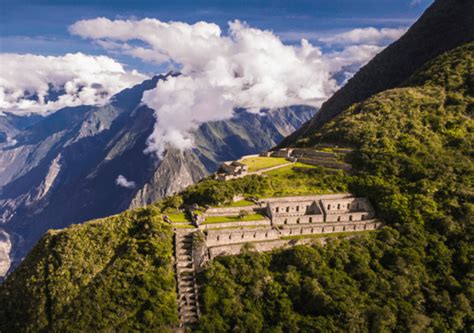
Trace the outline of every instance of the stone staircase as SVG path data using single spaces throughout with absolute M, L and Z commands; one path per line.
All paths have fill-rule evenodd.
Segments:
M 192 258 L 192 229 L 175 229 L 175 258 L 178 298 L 178 304 L 180 323 L 180 328 L 183 332 L 187 328 L 192 328 L 197 322 L 200 314 L 198 304 L 198 292 L 196 283 L 194 266 Z

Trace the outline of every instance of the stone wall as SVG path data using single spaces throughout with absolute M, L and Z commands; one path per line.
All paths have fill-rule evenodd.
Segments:
M 272 222 L 268 219 L 266 220 L 245 221 L 237 222 L 228 222 L 218 223 L 200 224 L 199 229 L 205 230 L 209 229 L 222 228 L 243 227 L 254 226 L 266 226 L 270 227 Z
M 262 198 L 258 200 L 263 204 L 275 202 L 280 202 L 285 201 L 283 202 L 300 201 L 317 201 L 321 200 L 334 199 L 353 198 L 353 196 L 349 193 L 339 193 L 335 194 L 326 194 L 316 195 L 296 196 L 278 197 L 266 198 Z
M 205 211 L 205 215 L 208 216 L 220 216 L 233 215 L 237 215 L 242 211 L 244 211 L 248 213 L 253 213 L 262 208 L 258 205 L 248 205 L 250 206 L 232 207 L 215 207 L 209 208 Z
M 271 240 L 278 239 L 279 235 L 277 231 L 273 229 L 269 228 L 256 228 L 252 229 L 233 230 L 231 229 L 225 230 L 207 230 L 206 243 L 208 247 L 219 245 L 224 245 L 228 244 L 261 241 Z
M 362 231 L 375 230 L 381 226 L 381 222 L 374 220 L 367 220 L 365 221 L 356 222 L 350 223 L 331 223 L 317 224 L 313 226 L 293 226 L 286 226 L 279 230 L 281 237 L 290 236 L 296 236 L 318 234 L 344 232 Z
M 358 198 L 351 197 L 347 198 L 327 199 L 321 199 L 321 204 L 323 211 L 326 215 L 343 213 L 350 212 L 372 212 L 373 210 L 371 205 L 369 201 L 365 198 Z
M 311 200 L 289 201 L 285 201 L 275 202 L 268 203 L 267 209 L 267 213 L 272 217 L 299 216 L 306 214 L 321 214 L 321 211 L 316 200 Z
M 299 224 L 314 223 L 319 223 L 324 222 L 324 215 L 322 214 L 307 214 L 309 215 L 291 216 L 276 216 L 272 217 L 272 223 L 275 225 Z

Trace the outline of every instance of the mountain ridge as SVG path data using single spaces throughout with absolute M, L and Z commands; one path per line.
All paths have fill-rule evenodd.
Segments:
M 238 110 L 232 119 L 203 125 L 194 132 L 197 144 L 195 149 L 185 152 L 170 147 L 161 162 L 152 154 L 145 154 L 146 140 L 151 133 L 155 122 L 154 112 L 140 102 L 143 91 L 154 88 L 159 80 L 166 79 L 167 75 L 155 77 L 113 96 L 110 103 L 103 106 L 83 106 L 63 109 L 28 126 L 15 136 L 16 145 L 1 145 L 0 165 L 3 169 L 0 179 L 0 228 L 12 237 L 12 258 L 19 261 L 47 229 L 64 227 L 70 224 L 115 214 L 128 208 L 143 206 L 178 191 L 215 171 L 221 161 L 268 149 L 313 115 L 316 109 L 296 106 L 266 112 L 260 115 Z M 119 187 L 115 181 L 120 174 L 136 183 L 134 188 Z M 277 127 L 273 123 L 282 125 Z
M 318 129 L 354 103 L 359 102 L 378 92 L 395 87 L 403 83 L 418 69 L 429 60 L 460 45 L 474 40 L 474 16 L 464 14 L 474 12 L 474 2 L 467 0 L 436 0 L 401 38 L 390 45 L 378 54 L 364 66 L 340 89 L 323 104 L 318 114 L 278 145 L 279 147 L 288 146 L 295 142 L 300 138 L 313 132 Z

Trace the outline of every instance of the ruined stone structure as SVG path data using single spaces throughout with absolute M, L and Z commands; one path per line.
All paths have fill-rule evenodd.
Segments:
M 354 232 L 370 230 L 375 230 L 382 224 L 375 219 L 375 213 L 369 201 L 365 198 L 357 198 L 347 194 L 331 194 L 330 195 L 304 196 L 260 199 L 257 205 L 242 207 L 209 208 L 204 214 L 203 223 L 198 227 L 205 232 L 205 242 L 210 254 L 211 259 L 216 253 L 225 254 L 225 246 L 233 244 L 264 242 L 279 240 L 283 237 L 343 232 Z M 206 224 L 205 220 L 206 216 L 229 216 L 236 215 L 240 210 L 244 210 L 248 213 L 260 213 L 268 218 L 256 221 L 243 221 Z M 212 248 L 219 247 L 218 251 Z
M 304 148 L 284 148 L 279 150 L 263 153 L 262 156 L 273 157 L 283 157 L 293 161 L 297 161 L 311 165 L 319 165 L 327 168 L 343 170 L 347 171 L 351 170 L 351 165 L 343 161 L 345 155 L 353 150 L 346 148 L 342 148 L 327 146 L 318 148 L 331 148 L 332 151 L 326 151 Z
M 195 271 L 207 261 L 223 255 L 232 255 L 240 253 L 244 247 L 251 247 L 256 251 L 269 251 L 275 249 L 314 242 L 325 243 L 326 237 L 311 239 L 311 235 L 321 235 L 345 232 L 352 233 L 375 230 L 381 227 L 381 222 L 375 219 L 375 213 L 369 201 L 365 198 L 357 198 L 347 193 L 337 194 L 302 196 L 296 196 L 277 198 L 265 198 L 256 200 L 254 205 L 238 207 L 217 207 L 209 208 L 202 214 L 191 214 L 196 228 L 175 229 L 175 257 L 179 312 L 181 329 L 192 327 L 199 317 L 198 294 L 198 289 L 195 278 Z M 244 211 L 246 215 L 258 213 L 262 218 L 258 220 L 246 220 L 231 222 L 206 223 L 206 218 L 224 216 L 237 216 Z
M 221 166 L 221 168 L 223 172 L 216 173 L 215 177 L 218 181 L 219 180 L 225 181 L 231 179 L 241 178 L 247 175 L 248 173 L 248 166 L 244 164 L 237 161 L 232 161 L 230 162 L 224 162 Z

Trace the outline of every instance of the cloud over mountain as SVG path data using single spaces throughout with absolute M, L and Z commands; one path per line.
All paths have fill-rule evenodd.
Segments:
M 356 44 L 377 45 L 385 45 L 390 42 L 395 40 L 402 36 L 407 30 L 407 28 L 383 28 L 379 29 L 372 27 L 365 28 L 359 28 L 344 32 L 336 34 L 331 36 L 319 38 L 321 42 L 332 45 L 352 45 Z
M 29 54 L 22 54 L 2 53 L 0 59 L 0 110 L 7 110 L 11 112 L 24 112 L 47 113 L 66 106 L 73 106 L 87 104 L 101 104 L 114 94 L 130 86 L 142 81 L 147 77 L 135 71 L 126 71 L 120 63 L 107 56 L 92 56 L 78 53 L 61 56 L 45 56 Z
M 116 185 L 129 189 L 132 189 L 136 187 L 136 186 L 135 182 L 127 180 L 127 178 L 122 175 L 119 175 L 116 180 Z
M 191 131 L 202 123 L 231 117 L 235 108 L 245 108 L 254 113 L 263 108 L 275 108 L 295 104 L 304 104 L 318 106 L 338 88 L 334 74 L 363 64 L 379 51 L 381 47 L 354 46 L 354 48 L 326 54 L 303 38 L 299 45 L 286 45 L 271 31 L 255 29 L 237 20 L 229 23 L 229 30 L 224 34 L 217 24 L 204 22 L 190 24 L 179 22 L 163 22 L 156 19 L 128 20 L 110 20 L 106 18 L 77 21 L 68 29 L 71 33 L 94 41 L 108 50 L 133 56 L 148 62 L 160 64 L 168 63 L 177 66 L 182 75 L 158 82 L 156 88 L 143 94 L 143 102 L 154 109 L 157 120 L 154 131 L 148 141 L 148 151 L 162 154 L 168 142 L 181 149 L 193 147 Z

